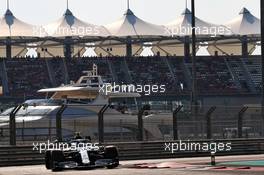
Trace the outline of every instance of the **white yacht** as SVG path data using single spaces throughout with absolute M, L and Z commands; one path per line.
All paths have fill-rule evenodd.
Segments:
M 33 137 L 50 136 L 55 134 L 56 114 L 63 104 L 67 106 L 62 116 L 63 137 L 71 137 L 76 131 L 80 132 L 85 136 L 97 137 L 98 131 L 97 127 L 98 119 L 98 113 L 104 106 L 109 104 L 109 100 L 115 98 L 136 98 L 140 97 L 140 94 L 132 92 L 111 92 L 105 93 L 102 89 L 106 83 L 104 83 L 102 77 L 98 75 L 97 66 L 93 65 L 93 71 L 84 71 L 85 75 L 80 77 L 80 78 L 76 83 L 72 82 L 68 85 L 63 85 L 56 88 L 42 89 L 37 92 L 42 93 L 46 93 L 47 98 L 51 93 L 52 96 L 45 99 L 29 100 L 25 101 L 22 108 L 20 108 L 16 115 L 17 131 L 17 135 L 22 137 Z M 125 105 L 115 106 L 110 106 L 106 111 L 104 115 L 105 131 L 106 135 L 109 134 L 109 137 L 119 136 L 121 135 L 128 138 L 131 137 L 135 137 L 138 123 L 137 118 L 137 111 L 130 111 Z M 157 124 L 155 126 L 151 124 L 146 123 L 144 127 L 149 134 L 158 138 L 163 138 L 162 134 Z M 0 114 L 0 128 L 8 128 L 9 122 L 9 114 L 15 108 L 10 108 Z M 165 114 L 161 114 L 154 118 L 158 120 L 162 118 L 165 120 L 172 118 Z M 150 115 L 145 117 L 145 120 L 154 119 Z M 112 88 L 114 87 L 107 86 L 107 88 Z

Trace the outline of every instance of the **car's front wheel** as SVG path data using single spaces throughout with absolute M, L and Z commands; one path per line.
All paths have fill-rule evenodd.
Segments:
M 64 162 L 64 155 L 62 151 L 52 151 L 51 154 L 51 167 L 52 171 L 60 171 L 63 169 L 57 165 L 61 162 Z
M 51 151 L 46 151 L 45 154 L 45 163 L 46 169 L 51 169 L 51 165 L 52 167 L 51 162 Z

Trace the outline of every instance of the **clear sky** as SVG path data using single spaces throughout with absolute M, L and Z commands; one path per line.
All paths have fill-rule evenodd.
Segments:
M 101 25 L 111 23 L 122 16 L 127 7 L 127 0 L 69 0 L 69 6 L 74 15 L 87 22 Z M 206 21 L 218 24 L 223 24 L 238 15 L 239 11 L 244 7 L 247 7 L 255 16 L 260 17 L 260 0 L 196 0 L 196 16 Z M 55 20 L 62 16 L 66 8 L 66 0 L 10 0 L 10 8 L 15 16 L 28 23 L 41 25 L 42 24 L 46 24 Z M 185 0 L 130 0 L 130 7 L 137 16 L 149 22 L 160 24 L 165 24 L 175 19 L 182 12 L 185 7 Z M 6 0 L 0 0 L 0 14 L 3 15 L 6 10 Z M 188 0 L 188 6 L 190 9 L 190 0 Z

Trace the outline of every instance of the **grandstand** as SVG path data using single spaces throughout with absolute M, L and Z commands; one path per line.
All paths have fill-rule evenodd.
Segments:
M 1 72 L 1 84 L 4 88 L 4 95 L 19 98 L 41 98 L 40 94 L 35 92 L 44 87 L 52 87 L 57 86 L 75 81 L 83 74 L 82 71 L 91 69 L 92 64 L 97 64 L 99 68 L 99 72 L 107 82 L 130 83 L 143 85 L 147 84 L 166 85 L 166 94 L 155 94 L 158 96 L 173 96 L 189 95 L 191 87 L 191 63 L 190 59 L 182 57 L 155 57 L 135 57 L 131 58 L 121 57 L 106 57 L 102 58 L 98 57 L 73 59 L 58 58 L 46 59 L 41 58 L 13 59 L 1 59 L 0 64 L 4 66 Z M 208 95 L 223 96 L 244 94 L 251 95 L 260 94 L 261 71 L 260 68 L 260 57 L 256 56 L 251 56 L 247 58 L 242 58 L 239 56 L 226 57 L 228 56 L 201 56 L 197 58 L 197 71 L 198 89 L 200 95 Z
M 166 93 L 152 96 L 143 96 L 142 98 L 148 101 L 156 100 L 161 101 L 189 100 L 192 91 L 196 91 L 193 80 L 197 79 L 197 87 L 199 99 L 205 103 L 204 97 L 227 97 L 233 96 L 246 98 L 250 96 L 254 100 L 248 100 L 249 103 L 260 103 L 257 97 L 261 92 L 261 56 L 252 56 L 253 52 L 259 44 L 260 38 L 260 20 L 244 7 L 236 18 L 222 25 L 216 25 L 196 17 L 192 18 L 192 12 L 186 7 L 181 15 L 169 24 L 159 25 L 150 23 L 140 18 L 128 7 L 122 17 L 110 24 L 99 26 L 82 21 L 71 12 L 68 6 L 63 16 L 54 22 L 44 26 L 37 26 L 26 23 L 15 17 L 7 5 L 7 11 L 0 20 L 0 84 L 3 88 L 3 98 L 15 98 L 19 99 L 42 98 L 41 94 L 35 93 L 41 88 L 57 86 L 75 81 L 82 75 L 82 71 L 91 69 L 92 64 L 98 64 L 99 72 L 107 82 L 112 82 L 128 84 L 144 84 L 166 85 Z M 223 28 L 224 32 L 207 33 L 201 32 L 196 33 L 196 49 L 204 47 L 211 56 L 196 56 L 196 77 L 192 76 L 193 72 L 192 68 L 194 64 L 190 57 L 192 53 L 190 47 L 192 42 L 191 31 L 184 33 L 175 33 L 175 29 L 185 28 L 189 29 L 194 18 L 196 22 L 196 28 Z M 96 29 L 97 32 L 81 33 L 74 33 L 72 29 Z M 141 57 L 144 48 L 148 48 L 153 56 Z M 86 57 L 87 50 L 93 51 L 94 57 Z M 34 51 L 33 58 L 29 57 L 29 50 Z M 210 104 L 218 102 L 220 98 L 216 100 L 208 100 Z M 38 29 L 39 33 L 31 29 Z

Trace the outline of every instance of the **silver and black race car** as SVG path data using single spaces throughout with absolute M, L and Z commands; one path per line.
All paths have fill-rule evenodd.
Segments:
M 82 169 L 103 168 L 105 167 L 110 169 L 118 167 L 119 164 L 118 151 L 117 147 L 113 146 L 97 146 L 96 144 L 92 144 L 89 140 L 81 139 L 76 139 L 78 140 L 73 140 L 69 142 L 63 143 L 57 143 L 53 145 L 53 149 L 45 152 L 45 164 L 47 169 L 51 169 L 53 171 L 61 171 L 65 169 Z M 59 144 L 60 149 L 54 149 Z

